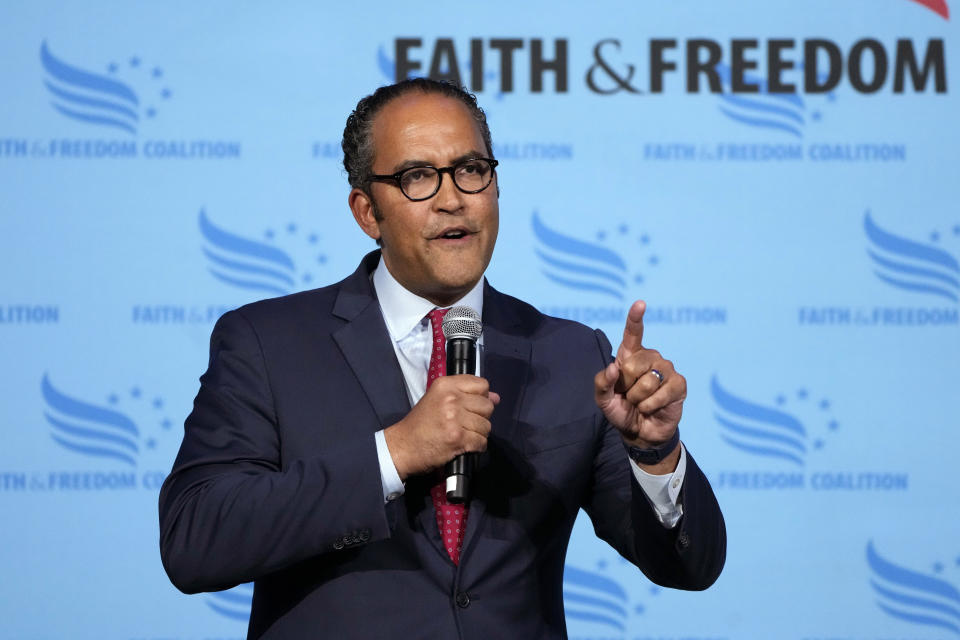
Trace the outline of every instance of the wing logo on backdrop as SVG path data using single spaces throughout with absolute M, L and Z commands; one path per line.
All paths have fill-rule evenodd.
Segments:
M 75 52 L 65 52 L 44 39 L 39 46 L 40 83 L 46 90 L 37 94 L 50 108 L 37 113 L 48 114 L 49 123 L 61 123 L 53 135 L 21 134 L 14 136 L 0 136 L 0 157 L 27 158 L 60 158 L 74 160 L 125 159 L 145 158 L 166 160 L 235 159 L 242 155 L 242 143 L 236 140 L 209 139 L 194 135 L 183 137 L 165 129 L 160 138 L 143 137 L 144 131 L 157 130 L 160 112 L 171 109 L 173 93 L 167 81 L 165 68 L 149 63 L 139 55 L 113 57 L 99 63 L 77 61 Z M 82 51 L 99 48 L 99 42 L 86 42 Z M 45 120 L 45 115 L 29 115 L 33 122 Z M 71 137 L 73 129 L 79 135 L 99 137 Z M 23 95 L 35 95 L 24 88 Z
M 13 471 L 0 471 L 5 480 L 4 488 L 29 491 L 84 491 L 144 489 L 158 490 L 167 473 L 151 468 L 153 463 L 168 465 L 173 451 L 161 451 L 161 444 L 173 443 L 173 424 L 167 414 L 166 402 L 162 396 L 148 393 L 138 385 L 129 386 L 124 392 L 113 391 L 100 400 L 65 389 L 48 373 L 44 373 L 39 383 L 39 398 L 42 403 L 41 412 L 51 441 L 65 456 L 71 466 L 83 462 L 82 470 L 56 470 L 27 472 Z
M 249 620 L 254 587 L 253 583 L 246 583 L 228 590 L 204 594 L 206 604 L 214 611 L 224 617 L 246 624 Z
M 44 73 L 44 84 L 49 92 L 53 108 L 64 116 L 87 124 L 119 129 L 136 136 L 142 115 L 149 119 L 154 118 L 157 113 L 156 105 L 169 99 L 173 92 L 163 83 L 164 75 L 163 70 L 156 66 L 149 68 L 136 54 L 123 63 L 112 62 L 107 66 L 108 74 L 102 74 L 83 69 L 54 56 L 45 40 L 41 46 L 40 56 Z M 130 85 L 117 79 L 120 73 L 128 73 L 140 76 L 147 75 L 151 86 L 143 94 L 151 96 L 145 108 L 141 108 L 141 101 Z
M 533 252 L 542 278 L 555 287 L 537 291 L 540 300 L 552 295 L 553 300 L 539 306 L 545 313 L 574 320 L 593 326 L 604 323 L 621 324 L 632 301 L 640 296 L 649 276 L 661 268 L 661 259 L 653 249 L 653 241 L 648 233 L 634 230 L 624 222 L 609 228 L 599 228 L 586 240 L 547 222 L 537 210 L 531 215 L 531 228 L 533 235 Z M 722 324 L 726 322 L 726 311 L 724 307 L 697 305 L 665 306 L 647 308 L 645 321 L 651 323 L 684 324 Z
M 205 210 L 201 209 L 198 220 L 203 243 L 202 250 L 206 259 L 209 273 L 220 282 L 241 290 L 275 296 L 285 295 L 306 288 L 315 279 L 313 269 L 325 265 L 327 261 L 326 255 L 317 251 L 320 236 L 316 233 L 307 233 L 305 239 L 309 256 L 307 268 L 299 267 L 288 251 L 277 246 L 278 242 L 304 241 L 297 224 L 291 222 L 282 230 L 267 229 L 264 233 L 265 240 L 256 240 L 227 230 L 211 221 Z
M 805 465 L 807 454 L 807 433 L 805 427 L 796 417 L 782 410 L 747 400 L 731 393 L 722 387 L 715 374 L 711 381 L 711 393 L 715 406 L 714 416 L 721 428 L 721 437 L 730 446 L 752 455 L 779 460 L 784 460 L 801 467 Z M 777 404 L 784 404 L 786 400 L 785 394 L 777 397 Z M 814 446 L 820 449 L 823 445 L 823 440 L 817 440 Z M 828 425 L 835 430 L 839 424 L 832 420 Z M 823 399 L 822 403 L 825 408 L 829 407 L 829 401 Z M 802 394 L 805 399 L 807 394 L 803 390 Z
M 629 589 L 610 575 L 612 567 L 604 560 L 597 562 L 597 570 L 591 570 L 566 563 L 563 579 L 563 592 L 565 615 L 570 634 L 584 640 L 593 640 L 595 633 L 597 638 L 609 638 L 611 633 L 626 633 L 638 630 L 634 627 L 637 617 L 646 613 L 646 607 L 636 600 L 636 569 L 623 558 L 618 557 L 617 566 L 621 566 L 631 576 Z M 650 585 L 649 592 L 651 598 L 657 597 L 663 589 L 655 585 Z
M 135 423 L 123 413 L 76 399 L 56 390 L 45 373 L 42 382 L 42 393 L 46 406 L 45 417 L 52 429 L 51 436 L 59 444 L 69 450 L 83 455 L 118 460 L 135 468 L 139 452 L 140 433 Z
M 956 248 L 960 243 L 960 224 L 934 229 L 929 232 L 928 241 L 921 241 L 890 227 L 867 210 L 857 231 L 866 241 L 863 262 L 863 274 L 871 272 L 875 282 L 884 283 L 879 290 L 886 291 L 888 300 L 901 299 L 915 303 L 924 301 L 926 306 L 843 306 L 816 304 L 806 304 L 797 309 L 798 324 L 812 327 L 835 326 L 863 327 L 888 326 L 927 328 L 934 327 L 960 327 L 960 255 Z M 952 242 L 954 246 L 950 251 L 942 245 Z
M 945 19 L 949 20 L 949 8 L 946 0 L 912 0 L 924 6 L 933 11 Z
M 805 386 L 796 386 L 792 392 L 777 391 L 770 400 L 759 399 L 732 389 L 716 374 L 711 377 L 710 391 L 719 439 L 735 451 L 740 453 L 743 466 L 737 470 L 723 470 L 711 477 L 712 484 L 718 489 L 741 490 L 886 491 L 906 491 L 910 480 L 907 473 L 885 470 L 879 472 L 824 467 L 824 460 L 829 458 L 847 465 L 850 461 L 848 457 L 836 454 L 828 456 L 827 443 L 837 439 L 850 429 L 841 430 L 841 424 L 834 411 L 834 403 L 830 398 L 814 393 Z
M 864 217 L 864 228 L 869 244 L 867 252 L 874 267 L 874 274 L 885 283 L 898 289 L 949 300 L 956 304 L 960 298 L 960 264 L 954 256 L 939 247 L 915 241 L 881 228 L 867 211 Z M 932 232 L 931 240 L 939 240 L 940 232 Z M 960 226 L 954 228 L 954 235 L 960 235 Z
M 719 95 L 719 110 L 729 119 L 740 124 L 757 129 L 784 133 L 797 138 L 803 138 L 809 121 L 817 122 L 821 120 L 823 114 L 818 110 L 808 111 L 806 101 L 799 92 L 781 93 L 771 93 L 767 82 L 760 78 L 747 76 L 745 81 L 758 87 L 757 93 L 747 96 L 731 91 L 732 77 L 730 66 L 719 63 L 716 68 L 724 89 Z M 829 92 L 825 98 L 831 102 L 835 101 L 835 93 Z
M 918 627 L 933 627 L 951 632 L 951 637 L 960 637 L 960 592 L 955 585 L 939 577 L 904 567 L 882 556 L 876 549 L 872 540 L 866 546 L 866 558 L 870 573 L 870 582 L 878 607 L 889 616 Z M 934 565 L 934 572 L 941 573 L 945 564 L 939 562 Z M 960 557 L 954 561 L 960 567 Z
M 587 242 L 562 233 L 547 226 L 535 210 L 531 219 L 536 242 L 535 252 L 541 264 L 541 271 L 549 280 L 571 290 L 588 292 L 623 302 L 628 284 L 628 267 L 621 255 L 599 243 Z M 638 272 L 632 278 L 637 283 L 643 282 L 643 275 Z M 624 225 L 621 234 L 626 236 L 630 229 Z M 653 256 L 651 266 L 656 266 L 656 257 Z

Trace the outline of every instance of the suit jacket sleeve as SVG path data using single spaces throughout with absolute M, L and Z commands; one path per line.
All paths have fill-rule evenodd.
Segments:
M 688 451 L 687 466 L 680 498 L 684 513 L 676 527 L 668 529 L 659 522 L 642 489 L 633 477 L 619 433 L 606 424 L 602 443 L 595 460 L 593 488 L 585 508 L 594 525 L 597 535 L 612 545 L 625 557 L 638 566 L 650 580 L 665 587 L 693 590 L 707 589 L 718 578 L 725 561 L 726 539 L 724 520 L 715 496 L 706 478 Z M 602 332 L 596 331 L 604 366 L 612 360 L 610 344 Z
M 162 487 L 159 504 L 161 558 L 171 581 L 187 593 L 230 588 L 310 557 L 389 536 L 372 428 L 356 430 L 357 434 L 308 458 L 284 460 L 267 362 L 256 329 L 241 309 L 222 316 L 211 336 L 210 359 L 190 416 L 186 419 L 184 439 L 172 471 Z

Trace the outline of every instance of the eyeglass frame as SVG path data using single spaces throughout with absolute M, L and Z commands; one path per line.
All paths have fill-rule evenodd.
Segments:
M 373 174 L 368 177 L 368 182 L 392 182 L 401 192 L 409 201 L 418 202 L 428 200 L 438 193 L 442 184 L 444 173 L 449 173 L 454 186 L 464 194 L 474 194 L 482 192 L 492 184 L 494 172 L 500 161 L 492 158 L 474 157 L 462 160 L 452 165 L 440 168 L 429 165 L 419 165 L 408 167 L 393 174 Z M 438 178 L 435 190 L 429 195 L 422 198 L 413 198 L 404 191 L 401 180 L 402 175 L 412 170 L 425 168 L 433 169 L 437 172 Z M 454 176 L 455 169 L 464 164 L 482 159 L 490 165 L 491 175 L 490 181 L 480 189 L 474 190 L 463 189 L 457 182 Z

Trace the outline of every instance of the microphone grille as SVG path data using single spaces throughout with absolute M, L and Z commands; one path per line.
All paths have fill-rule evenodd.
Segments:
M 456 306 L 449 309 L 444 318 L 442 324 L 442 328 L 445 338 L 448 340 L 456 338 L 468 338 L 474 340 L 478 340 L 482 332 L 482 323 L 479 314 L 472 308 L 465 306 Z

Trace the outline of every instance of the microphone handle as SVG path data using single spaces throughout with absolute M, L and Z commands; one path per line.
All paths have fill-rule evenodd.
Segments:
M 447 501 L 454 504 L 464 503 L 468 501 L 470 493 L 470 479 L 473 471 L 475 460 L 475 454 L 468 453 L 459 455 L 445 465 Z M 456 375 L 465 374 L 476 375 L 476 341 L 469 338 L 454 338 L 446 341 L 447 369 L 447 375 Z

